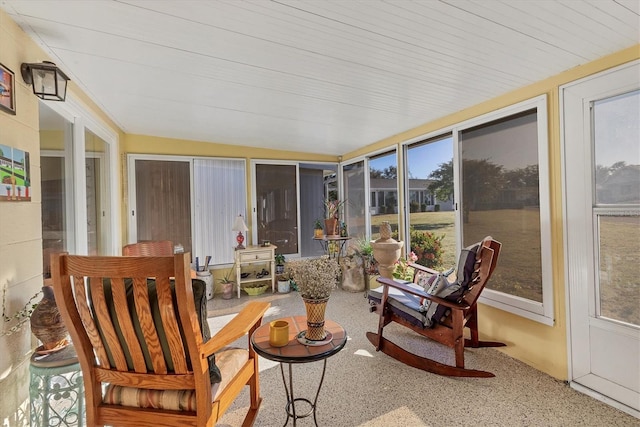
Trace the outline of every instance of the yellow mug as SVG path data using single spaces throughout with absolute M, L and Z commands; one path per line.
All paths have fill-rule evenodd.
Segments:
M 281 320 L 278 320 L 270 322 L 270 329 L 269 342 L 272 347 L 282 347 L 287 345 L 289 341 L 289 326 L 288 322 Z

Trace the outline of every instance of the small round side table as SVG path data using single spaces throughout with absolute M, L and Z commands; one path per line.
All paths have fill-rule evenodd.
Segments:
M 306 316 L 293 316 L 280 319 L 289 322 L 289 343 L 283 347 L 272 347 L 269 342 L 269 322 L 261 326 L 251 335 L 251 344 L 257 354 L 270 360 L 280 362 L 280 368 L 284 387 L 287 398 L 285 410 L 287 417 L 284 424 L 285 427 L 291 418 L 295 427 L 298 419 L 312 415 L 315 426 L 318 427 L 316 416 L 318 398 L 322 387 L 326 371 L 327 359 L 343 349 L 347 341 L 347 334 L 344 328 L 333 320 L 325 319 L 325 328 L 331 335 L 323 345 L 305 345 L 296 339 L 301 332 L 307 329 Z M 292 365 L 314 362 L 323 360 L 323 369 L 314 400 L 294 396 Z M 288 364 L 288 383 L 285 376 L 283 364 Z M 305 414 L 300 411 L 303 403 L 310 408 Z
M 75 426 L 82 427 L 84 423 L 84 390 L 81 370 L 74 347 L 70 345 L 56 352 L 44 355 L 34 353 L 31 358 L 30 367 L 30 414 L 31 426 L 40 426 L 44 427 L 55 426 Z

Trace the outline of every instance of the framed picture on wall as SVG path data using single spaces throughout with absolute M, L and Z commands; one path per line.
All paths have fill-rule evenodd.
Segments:
M 2 64 L 0 62 L 0 110 L 16 115 L 15 102 L 15 76 L 13 72 Z

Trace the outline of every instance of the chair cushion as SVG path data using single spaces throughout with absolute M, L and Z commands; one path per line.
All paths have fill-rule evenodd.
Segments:
M 421 298 L 417 296 L 403 292 L 395 288 L 389 287 L 388 302 L 394 312 L 406 320 L 413 324 L 425 327 L 431 325 L 430 321 L 423 312 L 420 311 L 421 307 Z M 368 299 L 377 303 L 381 302 L 384 286 L 377 287 L 368 291 Z M 420 285 L 408 282 L 403 282 L 408 286 L 423 291 Z
M 154 390 L 120 386 L 107 385 L 102 401 L 106 404 L 120 405 L 131 407 L 149 408 L 182 411 L 196 411 L 196 397 L 195 390 Z M 228 347 L 217 353 L 217 364 L 222 374 L 223 381 L 212 385 L 212 402 L 217 400 L 220 394 L 248 360 L 248 350 Z
M 148 279 L 147 283 L 153 320 L 157 330 L 159 340 L 165 357 L 165 361 L 169 373 L 173 371 L 173 363 L 163 326 L 157 299 L 156 284 L 154 279 Z M 192 285 L 195 307 L 204 343 L 212 337 L 207 320 L 207 312 L 206 285 L 202 280 L 192 279 Z M 125 286 L 128 307 L 135 330 L 138 337 L 148 370 L 152 371 L 153 367 L 148 349 L 145 342 L 136 311 L 133 294 L 133 283 L 131 279 L 125 279 Z M 106 302 L 109 308 L 113 324 L 124 352 L 129 369 L 133 370 L 133 362 L 125 340 L 118 322 L 112 298 L 110 281 L 106 278 L 103 282 Z M 216 364 L 215 354 L 208 358 L 210 380 L 212 384 L 221 382 L 221 374 Z M 183 343 L 186 354 L 188 368 L 192 370 L 186 342 L 183 337 Z M 173 298 L 174 306 L 178 307 L 175 293 L 175 283 L 171 280 L 171 287 Z M 110 364 L 115 365 L 108 347 L 106 349 Z M 99 324 L 96 325 L 102 337 L 102 332 Z

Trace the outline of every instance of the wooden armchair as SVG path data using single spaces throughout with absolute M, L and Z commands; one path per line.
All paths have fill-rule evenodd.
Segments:
M 123 256 L 172 256 L 174 251 L 173 244 L 171 240 L 162 240 L 160 241 L 144 241 L 125 245 L 122 250 Z
M 104 257 L 55 254 L 52 258 L 53 283 L 56 300 L 77 351 L 85 385 L 87 426 L 213 426 L 247 384 L 250 388 L 250 406 L 243 425 L 253 425 L 260 405 L 258 359 L 249 342 L 250 335 L 260 324 L 270 303 L 252 302 L 210 340 L 206 314 L 206 298 L 203 283 L 189 278 L 189 252 L 166 257 Z M 240 349 L 225 347 L 247 333 L 247 348 Z
M 378 333 L 368 332 L 367 337 L 376 349 L 410 366 L 440 375 L 464 377 L 494 377 L 492 373 L 478 370 L 466 369 L 464 363 L 464 347 L 494 347 L 506 345 L 498 342 L 480 341 L 478 337 L 477 300 L 496 266 L 501 244 L 487 236 L 483 241 L 476 245 L 475 258 L 469 258 L 469 263 L 461 256 L 458 268 L 458 276 L 463 275 L 469 279 L 469 289 L 457 302 L 431 295 L 425 292 L 422 282 L 438 272 L 419 265 L 412 264 L 415 270 L 413 283 L 403 283 L 381 277 L 376 280 L 383 286 L 368 292 L 371 311 L 379 313 Z M 411 353 L 383 337 L 383 328 L 393 321 L 407 327 L 421 335 L 452 348 L 455 354 L 455 367 Z M 448 309 L 446 316 L 433 324 L 432 320 L 425 317 L 424 300 L 434 301 Z M 466 326 L 470 331 L 470 338 L 465 340 L 463 331 Z

